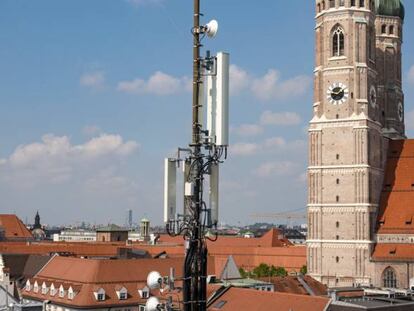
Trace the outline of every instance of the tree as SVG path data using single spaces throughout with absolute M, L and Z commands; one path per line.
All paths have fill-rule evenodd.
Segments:
M 270 276 L 277 276 L 282 277 L 287 276 L 288 273 L 287 272 L 285 268 L 281 267 L 274 267 L 273 264 L 270 270 Z
M 300 269 L 300 273 L 304 275 L 308 274 L 307 273 L 307 266 L 305 265 Z
M 270 276 L 270 267 L 266 264 L 263 263 L 261 264 L 253 270 L 253 274 L 257 277 L 265 277 Z

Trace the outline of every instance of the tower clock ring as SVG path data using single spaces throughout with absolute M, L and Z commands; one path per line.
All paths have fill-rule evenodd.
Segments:
M 344 103 L 348 100 L 349 96 L 349 90 L 347 86 L 345 84 L 341 83 L 334 83 L 329 86 L 329 87 L 327 91 L 327 99 L 331 104 L 336 105 L 340 105 Z

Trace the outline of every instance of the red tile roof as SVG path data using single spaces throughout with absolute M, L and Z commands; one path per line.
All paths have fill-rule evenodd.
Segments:
M 374 251 L 372 255 L 372 259 L 376 261 L 401 261 L 405 262 L 410 261 L 414 261 L 414 244 L 403 244 L 381 243 L 376 245 Z
M 267 292 L 250 289 L 245 289 L 230 287 L 227 291 L 213 302 L 209 305 L 208 311 L 252 311 L 250 310 L 261 311 L 275 310 L 282 311 L 289 311 L 293 310 L 298 311 L 323 311 L 331 301 L 327 298 L 321 297 L 315 297 L 282 293 L 274 292 Z
M 295 294 L 302 295 L 311 295 L 304 287 L 296 276 L 287 276 L 285 277 L 267 277 L 259 278 L 259 280 L 272 283 L 274 285 L 275 291 L 279 292 Z M 302 280 L 308 285 L 315 295 L 320 296 L 327 296 L 327 287 L 321 283 L 315 280 L 309 276 L 304 276 Z
M 414 140 L 400 140 L 398 141 L 390 141 L 389 149 L 384 181 L 384 187 L 381 195 L 380 206 L 380 211 L 378 219 L 378 234 L 414 234 L 414 144 Z
M 23 223 L 16 215 L 0 214 L 0 226 L 4 231 L 4 235 L 6 239 L 33 239 L 33 237 L 29 230 L 27 229 Z

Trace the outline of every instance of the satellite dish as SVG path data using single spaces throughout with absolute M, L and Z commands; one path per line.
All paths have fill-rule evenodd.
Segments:
M 147 286 L 151 289 L 153 289 L 160 288 L 160 287 L 162 283 L 162 278 L 160 274 L 158 272 L 154 271 L 150 273 L 149 274 L 147 278 Z
M 154 297 L 151 297 L 147 300 L 146 305 L 146 311 L 157 311 L 159 310 L 160 302 L 158 298 Z
M 208 37 L 213 38 L 217 35 L 218 29 L 219 26 L 217 21 L 215 20 L 213 20 L 209 22 L 205 27 L 206 30 L 205 31 Z

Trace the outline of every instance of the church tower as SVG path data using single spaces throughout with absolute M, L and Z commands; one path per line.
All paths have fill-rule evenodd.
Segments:
M 381 115 L 381 121 L 384 125 L 384 135 L 392 139 L 405 139 L 404 112 L 404 97 L 402 89 L 402 63 L 401 50 L 403 35 L 404 7 L 399 0 L 377 0 L 376 5 L 376 12 L 377 14 L 375 23 L 376 35 L 376 66 L 378 73 L 378 100 L 379 104 L 382 108 Z
M 313 118 L 310 123 L 309 136 L 308 201 L 308 270 L 310 275 L 331 287 L 339 286 L 370 285 L 372 281 L 373 267 L 370 263 L 370 256 L 374 238 L 375 223 L 383 178 L 383 169 L 385 161 L 386 140 L 383 135 L 387 118 L 384 103 L 378 100 L 378 89 L 379 77 L 376 67 L 376 51 L 375 10 L 376 4 L 374 0 L 316 0 L 316 53 L 314 76 L 314 91 Z

